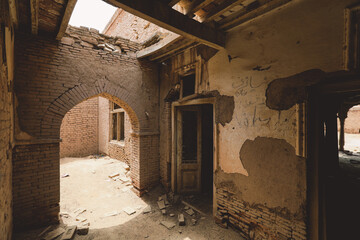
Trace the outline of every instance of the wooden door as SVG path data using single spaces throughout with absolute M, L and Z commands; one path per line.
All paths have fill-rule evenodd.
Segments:
M 201 110 L 199 106 L 186 106 L 182 107 L 179 107 L 177 111 L 177 152 L 176 156 L 177 164 L 177 191 L 180 193 L 199 193 L 201 189 Z

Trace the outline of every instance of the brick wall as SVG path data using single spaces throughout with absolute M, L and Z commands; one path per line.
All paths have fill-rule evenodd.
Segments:
M 12 89 L 10 88 L 9 73 L 5 68 L 8 67 L 8 63 L 1 57 L 5 55 L 3 51 L 7 48 L 13 49 L 11 42 L 3 42 L 4 36 L 3 25 L 0 23 L 0 239 L 10 240 L 12 236 L 12 143 L 13 145 L 12 110 L 13 106 L 12 99 Z M 7 55 L 7 59 L 9 60 L 11 56 Z
M 108 148 L 110 128 L 110 121 L 109 117 L 110 111 L 110 102 L 107 98 L 99 97 L 99 153 L 109 154 Z
M 60 182 L 59 171 L 60 162 L 59 161 L 59 143 L 41 143 L 37 144 L 18 145 L 14 148 L 13 155 L 13 202 L 14 226 L 19 228 L 26 227 L 33 227 L 51 223 L 56 223 L 58 218 L 60 195 L 59 187 Z
M 98 154 L 98 135 L 99 129 L 98 125 L 99 109 L 99 98 L 95 97 L 80 103 L 73 108 L 68 112 L 66 114 L 62 122 L 60 132 L 60 138 L 63 140 L 60 144 L 60 158 L 67 157 L 79 157 L 86 156 L 94 154 Z
M 128 164 L 130 164 L 130 161 L 132 152 L 131 147 L 131 125 L 129 117 L 125 112 L 124 128 L 125 126 L 124 135 L 124 141 L 120 141 L 110 140 L 108 144 L 108 148 L 109 156 L 116 159 L 126 162 Z
M 135 188 L 141 190 L 159 181 L 153 177 L 149 182 L 149 175 L 157 176 L 158 168 L 156 173 L 148 173 L 156 168 L 146 168 L 141 165 L 158 164 L 159 159 L 154 158 L 158 153 L 158 148 L 148 148 L 150 152 L 140 155 L 141 149 L 148 146 L 140 144 L 143 134 L 158 132 L 158 73 L 156 65 L 148 62 L 138 62 L 134 54 L 141 46 L 128 40 L 120 38 L 111 38 L 83 28 L 69 28 L 61 42 L 56 41 L 50 38 L 20 34 L 16 39 L 16 56 L 15 89 L 19 104 L 17 110 L 19 117 L 19 126 L 22 131 L 31 135 L 32 139 L 26 147 L 17 146 L 14 157 L 19 163 L 13 172 L 14 180 L 19 181 L 26 178 L 29 182 L 26 191 L 18 184 L 13 184 L 14 190 L 14 223 L 19 227 L 47 224 L 58 210 L 59 195 L 59 143 L 47 145 L 35 142 L 58 141 L 60 137 L 60 126 L 63 118 L 68 111 L 81 102 L 95 96 L 102 96 L 122 106 L 128 114 L 134 133 L 141 137 L 132 141 L 132 150 L 137 155 L 132 155 L 131 164 L 132 169 L 142 169 L 132 174 Z M 49 168 L 37 167 L 37 171 L 25 171 L 27 166 L 31 167 L 38 163 L 52 164 Z M 39 201 L 32 193 L 40 193 L 45 202 Z M 48 177 L 48 170 L 53 174 L 54 179 Z M 48 155 L 50 145 L 54 151 Z M 148 155 L 155 156 L 148 159 Z
M 163 33 L 168 33 L 170 32 L 156 25 L 136 16 L 125 11 L 119 8 L 114 14 L 111 20 L 108 24 L 103 33 L 112 36 L 119 36 L 128 39 L 132 41 L 141 43 L 147 40 L 153 36 L 156 32 Z
M 306 240 L 306 225 L 304 221 L 299 221 L 290 217 L 283 216 L 286 214 L 280 214 L 262 205 L 250 205 L 234 197 L 234 193 L 224 188 L 219 188 L 216 190 L 217 210 L 216 214 L 219 221 L 226 223 L 235 228 L 240 230 L 240 234 L 246 239 L 260 239 L 283 240 L 293 239 L 296 240 Z

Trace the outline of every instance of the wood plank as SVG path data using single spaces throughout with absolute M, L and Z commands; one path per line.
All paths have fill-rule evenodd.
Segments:
M 190 15 L 191 15 L 195 13 L 212 2 L 214 1 L 212 0 L 194 0 L 191 4 L 189 8 L 187 9 L 187 13 L 185 14 Z
M 61 22 L 58 33 L 56 39 L 59 40 L 62 38 L 65 32 L 69 22 L 71 16 L 77 1 L 78 0 L 69 0 L 67 4 L 66 9 Z
M 12 24 L 16 26 L 18 25 L 18 16 L 17 11 L 16 0 L 8 0 L 9 7 L 10 19 Z
M 233 14 L 219 22 L 220 28 L 225 30 L 229 30 L 245 22 L 264 14 L 289 2 L 292 0 L 273 0 L 269 2 L 268 0 L 258 0 L 259 6 L 254 9 L 250 10 L 247 8 L 241 10 L 236 13 Z
M 150 61 L 160 61 L 160 62 L 164 61 L 170 57 L 171 57 L 171 55 L 176 53 L 182 50 L 188 49 L 190 47 L 194 47 L 200 44 L 198 42 L 190 41 L 183 44 L 182 44 L 172 49 L 170 49 L 166 51 L 160 55 L 157 55 L 150 58 Z
M 31 14 L 31 30 L 32 34 L 36 35 L 38 34 L 39 16 L 39 0 L 30 0 Z
M 222 49 L 225 44 L 225 33 L 209 26 L 200 23 L 194 20 L 189 18 L 160 1 L 156 0 L 149 0 L 145 1 L 137 0 L 103 0 L 128 12 L 153 23 L 163 28 L 193 40 L 198 41 L 204 44 L 217 49 Z
M 137 58 L 142 58 L 158 53 L 162 49 L 169 46 L 178 40 L 178 39 L 182 37 L 176 34 L 171 34 L 169 35 L 157 43 L 148 47 L 143 49 L 137 53 Z
M 220 5 L 213 9 L 209 12 L 204 19 L 204 22 L 209 22 L 220 16 L 224 13 L 236 6 L 241 4 L 245 0 L 229 0 L 222 2 Z

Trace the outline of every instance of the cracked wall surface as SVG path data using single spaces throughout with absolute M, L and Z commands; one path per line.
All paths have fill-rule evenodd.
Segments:
M 306 216 L 305 211 L 307 202 L 306 189 L 306 159 L 296 156 L 295 151 L 299 134 L 297 127 L 298 117 L 295 104 L 303 102 L 306 97 L 306 87 L 321 81 L 326 76 L 326 72 L 342 71 L 343 65 L 344 9 L 357 1 L 352 0 L 340 1 L 328 1 L 294 0 L 285 6 L 241 25 L 227 33 L 226 47 L 203 64 L 200 93 L 210 93 L 217 90 L 220 96 L 233 97 L 233 112 L 224 124 L 218 124 L 217 143 L 218 162 L 215 170 L 216 202 L 218 217 L 223 221 L 240 229 L 244 237 L 251 239 L 306 239 Z M 190 51 L 174 56 L 169 64 L 176 70 L 195 61 L 200 53 L 194 54 Z M 167 93 L 161 89 L 160 99 Z M 163 83 L 162 87 L 169 89 L 168 83 Z M 231 104 L 226 103 L 225 107 L 231 109 Z M 176 71 L 166 75 L 171 78 Z M 281 78 L 283 83 L 273 81 Z M 172 82 L 172 87 L 177 82 Z

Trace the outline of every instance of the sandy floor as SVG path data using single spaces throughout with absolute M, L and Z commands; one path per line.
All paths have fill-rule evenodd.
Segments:
M 184 213 L 184 206 L 180 203 L 168 206 L 166 215 L 162 214 L 157 204 L 158 197 L 166 192 L 160 187 L 154 189 L 140 198 L 135 195 L 131 189 L 129 182 L 124 182 L 119 179 L 115 181 L 107 177 L 114 173 L 119 173 L 122 180 L 126 180 L 126 164 L 107 157 L 103 157 L 99 159 L 83 158 L 67 158 L 61 159 L 61 176 L 68 173 L 69 177 L 61 178 L 61 200 L 62 226 L 67 225 L 81 225 L 80 221 L 76 221 L 76 217 L 81 220 L 86 219 L 84 223 L 90 223 L 89 232 L 86 236 L 75 235 L 74 239 L 100 239 L 113 240 L 124 239 L 128 240 L 137 239 L 154 239 L 158 240 L 165 239 L 183 240 L 222 239 L 242 239 L 236 230 L 222 228 L 215 224 L 211 215 L 202 216 L 198 213 L 192 217 Z M 162 220 L 177 223 L 177 215 L 183 212 L 186 219 L 186 226 L 176 226 L 170 230 L 161 225 Z M 24 240 L 29 239 L 37 239 L 37 235 L 45 228 L 41 228 L 26 232 L 14 234 L 14 239 Z M 129 216 L 124 210 L 126 208 L 131 208 L 137 212 Z M 153 209 L 150 213 L 144 214 L 143 210 L 149 206 Z M 86 211 L 77 216 L 79 208 Z M 197 223 L 193 226 L 190 220 L 196 219 Z M 170 213 L 176 215 L 171 218 Z

